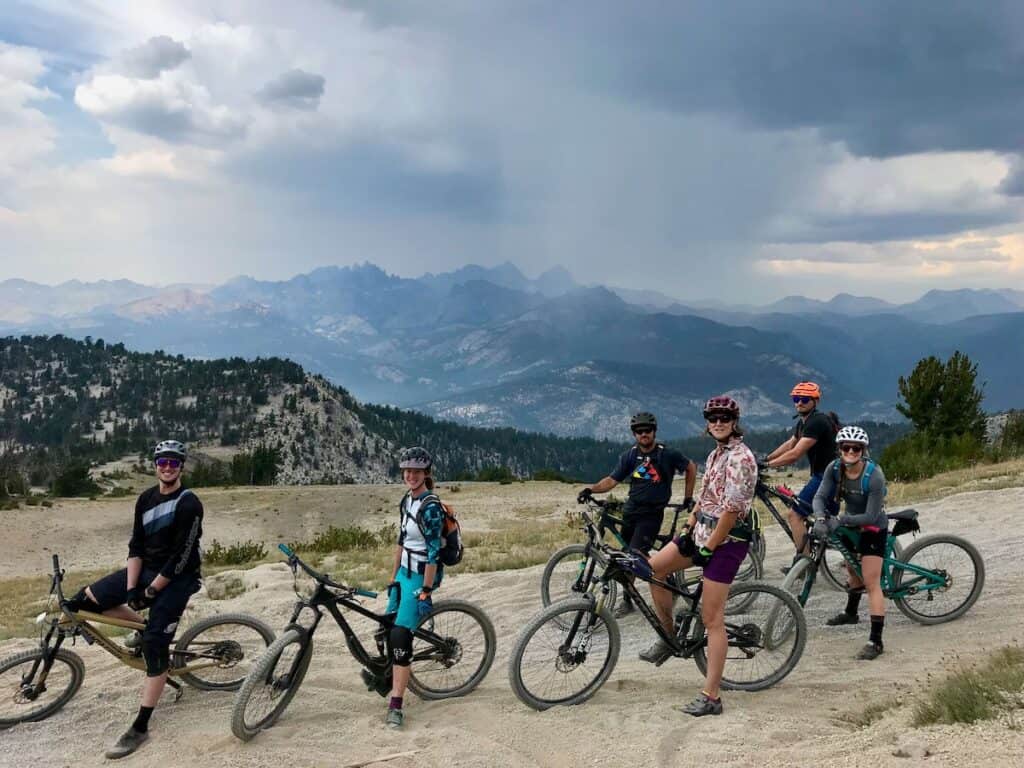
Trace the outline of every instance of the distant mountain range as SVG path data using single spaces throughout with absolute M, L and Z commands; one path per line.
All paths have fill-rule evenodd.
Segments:
M 124 342 L 128 347 L 204 358 L 285 356 L 333 380 L 363 401 L 395 404 L 477 426 L 510 426 L 559 434 L 622 438 L 626 414 L 643 406 L 663 415 L 665 435 L 687 435 L 699 430 L 699 403 L 711 392 L 731 391 L 742 401 L 751 425 L 763 428 L 790 425 L 789 387 L 798 379 L 813 378 L 824 385 L 828 405 L 846 419 L 895 419 L 896 381 L 926 354 L 946 356 L 959 348 L 977 362 L 991 411 L 1019 406 L 1024 364 L 1018 351 L 1024 336 L 1024 292 L 1011 290 L 930 291 L 915 302 L 897 305 L 874 298 L 839 294 L 827 302 L 795 296 L 761 307 L 689 305 L 657 292 L 580 286 L 565 269 L 555 268 L 531 280 L 509 263 L 495 267 L 467 266 L 453 272 L 402 279 L 371 265 L 322 268 L 281 282 L 239 277 L 217 286 L 147 286 L 127 281 L 71 282 L 51 287 L 14 279 L 0 283 L 0 334 L 54 333 Z

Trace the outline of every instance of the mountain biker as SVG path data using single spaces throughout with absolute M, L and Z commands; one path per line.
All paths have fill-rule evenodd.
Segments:
M 862 578 L 858 578 L 852 569 L 848 568 L 848 584 L 851 589 L 845 611 L 826 621 L 829 626 L 859 623 L 858 610 L 862 588 L 867 592 L 871 625 L 868 644 L 856 656 L 861 660 L 873 660 L 883 652 L 882 634 L 884 627 L 885 599 L 881 585 L 881 574 L 888 533 L 888 522 L 883 506 L 887 483 L 882 470 L 868 458 L 869 438 L 865 430 L 857 426 L 843 426 L 836 435 L 840 456 L 826 471 L 813 500 L 814 513 L 816 517 L 814 532 L 819 538 L 834 534 L 856 542 L 855 551 L 860 555 Z M 827 512 L 828 500 L 843 500 L 844 513 L 837 517 Z M 870 472 L 865 484 L 863 475 Z
M 671 498 L 673 476 L 678 472 L 685 475 L 684 504 L 692 509 L 694 488 L 696 480 L 696 465 L 681 453 L 656 442 L 657 420 L 652 413 L 642 411 L 631 416 L 630 427 L 635 439 L 635 445 L 621 455 L 617 466 L 608 476 L 582 490 L 577 500 L 584 502 L 594 493 L 603 493 L 609 491 L 629 476 L 630 488 L 624 510 L 621 535 L 631 549 L 648 554 L 663 524 L 665 507 Z M 616 609 L 615 616 L 620 618 L 634 611 L 635 607 L 627 597 Z
M 652 556 L 650 565 L 655 577 L 662 580 L 678 570 L 695 566 L 703 568 L 703 592 L 701 602 L 701 616 L 707 632 L 707 669 L 705 685 L 700 694 L 681 711 L 694 716 L 719 715 L 723 710 L 719 691 L 728 645 L 724 621 L 726 600 L 732 583 L 747 553 L 752 532 L 749 521 L 757 478 L 757 464 L 753 453 L 743 442 L 739 423 L 740 407 L 733 398 L 724 395 L 710 398 L 702 412 L 707 423 L 707 431 L 718 443 L 706 460 L 703 482 L 699 498 L 679 536 Z M 673 635 L 672 592 L 651 583 L 652 600 L 660 621 L 669 635 Z M 657 663 L 672 654 L 672 649 L 661 638 L 639 655 L 642 660 Z
M 825 470 L 836 455 L 835 424 L 829 415 L 817 410 L 821 397 L 820 387 L 814 382 L 804 381 L 795 385 L 791 392 L 797 420 L 791 437 L 781 444 L 766 457 L 765 465 L 770 469 L 794 464 L 806 455 L 810 464 L 810 478 L 796 497 L 804 503 L 789 509 L 788 517 L 797 555 L 807 552 L 806 519 L 811 512 L 811 506 Z M 834 515 L 837 508 L 829 501 L 830 509 Z M 782 572 L 789 572 L 787 566 Z
M 126 567 L 99 580 L 79 591 L 67 604 L 73 610 L 85 610 L 135 622 L 145 621 L 136 611 L 149 607 L 148 619 L 141 635 L 141 652 L 145 661 L 146 675 L 139 711 L 134 721 L 105 755 L 108 759 L 118 759 L 131 754 L 148 739 L 149 720 L 166 683 L 169 664 L 169 648 L 190 596 L 200 589 L 200 539 L 202 532 L 203 506 L 193 491 L 184 487 L 181 480 L 186 454 L 185 444 L 175 440 L 163 440 L 156 445 L 153 456 L 158 484 L 144 491 L 136 501 L 133 530 L 129 543 Z
M 444 570 L 438 558 L 442 545 L 443 510 L 437 496 L 433 494 L 432 457 L 423 447 L 412 447 L 401 452 L 399 465 L 403 473 L 403 480 L 408 490 L 400 503 L 401 517 L 398 542 L 395 552 L 392 581 L 388 588 L 389 600 L 386 612 L 397 614 L 390 636 L 393 671 L 392 689 L 385 721 L 391 728 L 401 728 L 404 720 L 403 699 L 411 674 L 413 631 L 419 623 L 432 609 L 432 593 L 440 584 Z

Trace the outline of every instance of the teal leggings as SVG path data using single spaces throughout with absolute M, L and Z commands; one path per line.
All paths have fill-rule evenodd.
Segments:
M 402 626 L 411 630 L 415 629 L 419 622 L 417 594 L 423 584 L 423 575 L 408 570 L 405 566 L 400 566 L 395 580 L 400 586 L 400 600 L 399 596 L 399 590 L 394 589 L 390 590 L 386 613 L 398 612 L 395 622 L 396 626 Z M 439 567 L 434 580 L 435 590 L 441 583 L 442 574 Z

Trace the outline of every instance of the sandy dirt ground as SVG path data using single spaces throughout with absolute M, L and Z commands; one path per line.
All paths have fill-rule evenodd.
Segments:
M 867 637 L 868 624 L 832 629 L 823 620 L 843 606 L 844 598 L 820 582 L 806 610 L 811 637 L 799 666 L 780 685 L 760 693 L 726 693 L 724 716 L 695 720 L 675 710 L 696 695 L 702 681 L 692 661 L 672 660 L 659 669 L 638 660 L 635 654 L 652 640 L 651 630 L 636 617 L 622 621 L 623 650 L 608 683 L 587 704 L 538 713 L 521 704 L 508 685 L 507 658 L 519 630 L 539 608 L 540 567 L 486 574 L 450 574 L 438 596 L 460 596 L 484 606 L 498 630 L 498 658 L 485 682 L 466 698 L 437 702 L 407 698 L 405 730 L 396 733 L 383 726 L 384 700 L 364 688 L 334 626 L 321 626 L 310 672 L 292 704 L 275 727 L 246 744 L 234 739 L 229 725 L 233 694 L 188 690 L 176 705 L 167 694 L 153 717 L 150 741 L 124 765 L 219 766 L 386 766 L 393 768 L 472 766 L 764 766 L 1018 766 L 1024 763 L 1024 730 L 1001 723 L 910 729 L 910 709 L 924 681 L 990 650 L 1019 640 L 1024 623 L 1024 584 L 1020 566 L 1024 537 L 1019 521 L 1024 488 L 962 494 L 918 506 L 924 533 L 952 532 L 968 537 L 981 551 L 988 571 L 984 593 L 964 619 L 933 627 L 915 625 L 889 604 L 885 655 L 870 664 L 852 659 Z M 101 765 L 103 752 L 132 719 L 137 708 L 140 674 L 117 665 L 103 650 L 78 644 L 74 650 L 86 660 L 87 678 L 76 698 L 50 719 L 0 732 L 0 765 Z M 79 567 L 119 560 L 127 528 L 125 506 L 101 501 L 60 521 L 33 509 L 5 517 L 7 544 L 3 574 L 38 573 L 44 532 L 73 527 L 76 536 L 64 538 L 65 556 Z M 244 505 L 237 490 L 204 494 L 211 514 L 207 537 L 253 538 L 254 525 L 275 535 L 285 518 L 289 529 L 345 521 L 369 500 L 380 500 L 390 513 L 395 486 L 341 489 L 336 505 L 304 503 L 303 489 L 263 490 L 259 523 L 231 513 Z M 191 620 L 217 612 L 244 610 L 281 629 L 294 601 L 290 573 L 279 563 L 238 573 L 251 589 L 231 600 L 211 601 L 201 591 L 190 608 Z M 531 484 L 515 503 L 549 507 L 553 516 L 565 511 L 566 486 Z M 766 573 L 777 583 L 792 546 L 776 529 L 769 534 Z M 854 728 L 843 719 L 871 704 L 901 702 L 868 728 Z M 28 640 L 0 643 L 0 656 L 31 645 Z M 499 507 L 494 488 L 477 491 Z M 472 502 L 476 490 L 464 488 L 461 503 Z

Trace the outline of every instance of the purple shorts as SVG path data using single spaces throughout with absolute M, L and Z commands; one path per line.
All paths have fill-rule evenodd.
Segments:
M 703 570 L 703 578 L 722 584 L 732 584 L 749 549 L 749 543 L 731 540 L 724 542 L 715 549 L 710 561 Z M 694 543 L 692 537 L 687 536 L 686 540 L 676 536 L 674 542 L 682 555 L 688 557 L 692 556 L 694 552 Z

